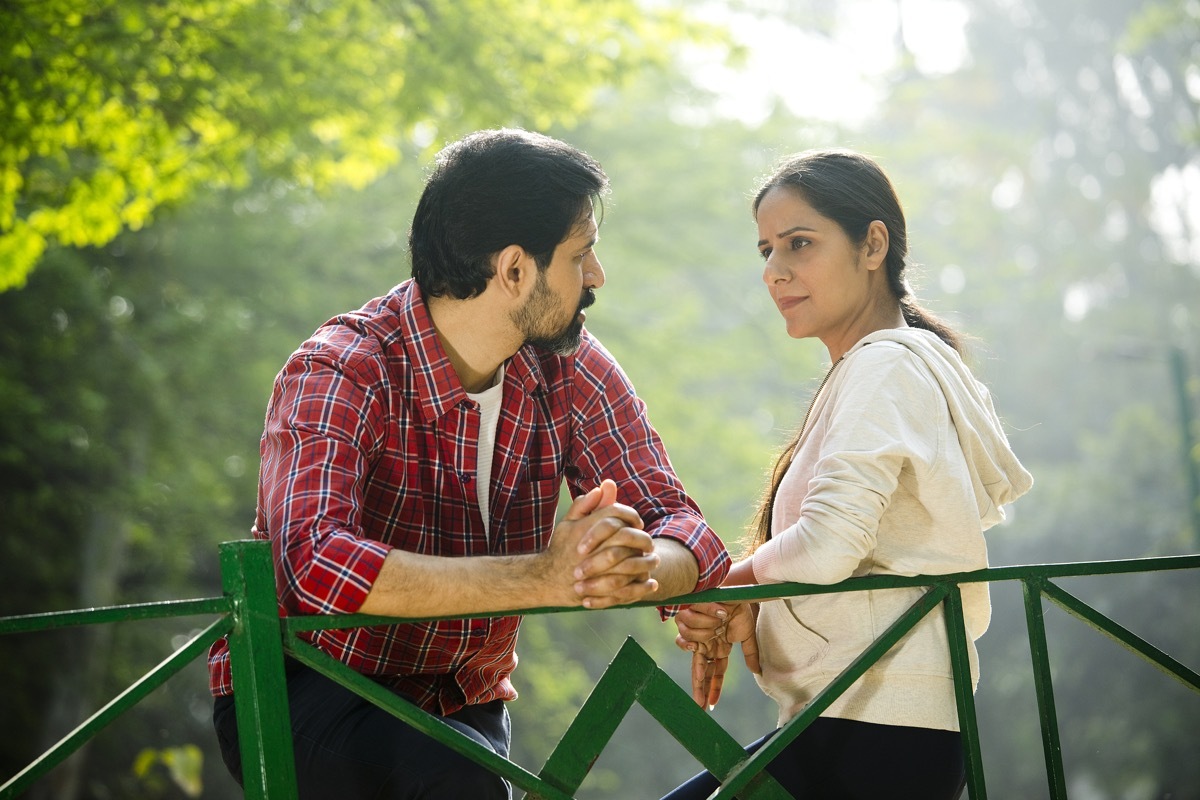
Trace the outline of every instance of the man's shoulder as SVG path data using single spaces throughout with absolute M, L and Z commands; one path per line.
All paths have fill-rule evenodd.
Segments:
M 377 378 L 395 378 L 402 369 L 401 364 L 409 361 L 405 343 L 411 336 L 404 312 L 406 299 L 398 286 L 386 295 L 372 299 L 357 309 L 335 315 L 316 329 L 289 358 L 289 362 L 323 363 L 339 371 L 357 373 L 365 370 Z

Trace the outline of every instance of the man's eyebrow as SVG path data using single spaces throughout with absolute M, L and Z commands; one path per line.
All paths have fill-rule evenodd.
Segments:
M 776 234 L 776 238 L 782 238 L 786 236 L 799 231 L 812 232 L 816 232 L 816 229 L 801 225 L 800 226 L 796 226 Z M 757 243 L 759 247 L 769 243 L 765 238 Z

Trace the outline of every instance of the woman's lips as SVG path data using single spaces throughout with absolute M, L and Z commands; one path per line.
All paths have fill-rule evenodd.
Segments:
M 796 297 L 784 297 L 777 299 L 777 305 L 781 311 L 787 311 L 797 306 L 806 300 L 806 297 Z

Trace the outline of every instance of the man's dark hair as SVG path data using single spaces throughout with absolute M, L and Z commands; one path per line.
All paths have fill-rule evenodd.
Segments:
M 599 163 L 583 152 L 549 136 L 517 129 L 478 131 L 443 149 L 438 155 L 415 212 L 409 236 L 412 275 L 425 297 L 450 295 L 461 300 L 482 294 L 494 272 L 489 257 L 511 244 L 519 245 L 534 257 L 539 269 L 547 269 L 558 244 L 585 218 L 608 188 L 608 179 Z

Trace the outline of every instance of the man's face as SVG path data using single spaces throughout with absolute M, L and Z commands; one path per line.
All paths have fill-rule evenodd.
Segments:
M 605 275 L 593 249 L 599 238 L 594 216 L 590 214 L 574 228 L 569 236 L 556 247 L 551 263 L 545 270 L 539 270 L 534 288 L 526 302 L 513 313 L 513 321 L 522 333 L 525 342 L 560 355 L 568 355 L 578 348 L 586 315 L 584 310 L 596 301 L 594 290 L 605 283 Z

